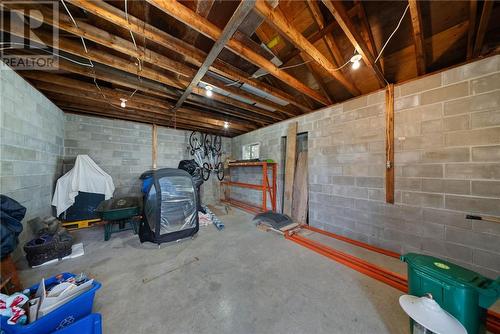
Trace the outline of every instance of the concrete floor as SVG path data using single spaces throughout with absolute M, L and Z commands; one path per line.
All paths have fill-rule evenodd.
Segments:
M 129 231 L 113 235 L 110 241 L 103 242 L 103 229 L 97 228 L 76 232 L 76 238 L 84 242 L 86 255 L 34 270 L 25 268 L 19 271 L 24 284 L 29 285 L 60 272 L 86 272 L 103 284 L 95 299 L 94 311 L 102 313 L 104 333 L 322 333 L 408 333 L 408 322 L 398 303 L 400 292 L 270 232 L 260 232 L 251 221 L 251 216 L 233 208 L 228 215 L 220 216 L 226 225 L 225 231 L 218 232 L 213 226 L 202 227 L 196 239 L 157 248 L 151 244 L 140 244 L 138 238 Z

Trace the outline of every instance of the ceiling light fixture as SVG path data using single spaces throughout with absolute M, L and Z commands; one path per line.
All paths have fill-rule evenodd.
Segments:
M 229 128 L 229 122 L 225 121 L 224 122 L 224 128 L 227 129 Z
M 357 70 L 360 66 L 360 62 L 362 58 L 363 57 L 359 54 L 357 53 L 351 57 L 350 61 L 352 64 L 352 68 L 353 70 Z
M 123 108 L 127 107 L 126 106 L 127 99 L 124 98 L 120 98 L 121 101 L 120 106 Z
M 207 97 L 211 97 L 213 94 L 212 89 L 213 91 L 213 87 L 206 85 L 208 86 L 205 86 L 206 93 L 205 91 L 205 93 Z

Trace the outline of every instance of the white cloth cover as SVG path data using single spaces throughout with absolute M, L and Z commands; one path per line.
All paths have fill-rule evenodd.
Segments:
M 52 201 L 52 205 L 56 207 L 58 216 L 72 206 L 79 191 L 91 193 L 104 194 L 106 200 L 112 197 L 115 189 L 111 176 L 105 172 L 87 155 L 78 155 L 74 167 L 64 175 L 58 179 Z

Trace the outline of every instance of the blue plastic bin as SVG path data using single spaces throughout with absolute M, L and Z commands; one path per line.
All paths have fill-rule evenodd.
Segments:
M 102 334 L 102 321 L 101 314 L 94 313 L 87 316 L 64 328 L 53 333 L 54 334 Z
M 88 315 L 92 312 L 93 301 L 97 290 L 101 287 L 100 283 L 94 280 L 91 288 L 73 299 L 32 323 L 27 325 L 11 325 L 7 324 L 8 317 L 1 316 L 1 329 L 7 334 L 48 334 L 61 329 Z M 45 285 L 48 286 L 56 282 L 55 276 L 45 280 Z M 69 273 L 62 273 L 64 279 L 66 279 L 76 275 Z M 36 284 L 30 288 L 32 293 L 36 292 L 39 284 Z

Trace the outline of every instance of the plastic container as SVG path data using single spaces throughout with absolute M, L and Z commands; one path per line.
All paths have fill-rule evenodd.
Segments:
M 400 258 L 408 264 L 408 294 L 420 297 L 430 293 L 435 301 L 445 310 L 462 323 L 469 334 L 485 333 L 485 325 L 486 309 L 496 302 L 500 294 L 500 278 L 492 280 L 472 271 L 449 262 L 431 256 L 409 253 Z
M 1 316 L 0 328 L 7 334 L 47 334 L 63 328 L 88 315 L 92 312 L 93 301 L 97 290 L 101 287 L 100 283 L 94 280 L 91 288 L 63 305 L 28 325 L 11 325 L 7 324 L 8 317 Z M 45 285 L 48 286 L 56 282 L 56 278 L 53 277 L 45 280 Z M 62 273 L 64 279 L 75 276 L 74 274 L 68 273 Z M 38 283 L 30 288 L 32 293 L 36 292 L 38 285 Z
M 102 334 L 102 321 L 101 314 L 94 313 L 87 316 L 64 328 L 53 333 L 54 334 Z

